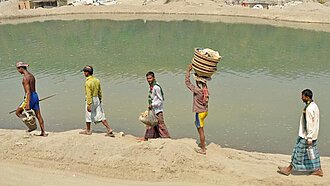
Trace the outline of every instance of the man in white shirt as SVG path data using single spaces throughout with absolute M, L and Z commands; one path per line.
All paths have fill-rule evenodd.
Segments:
M 137 139 L 140 141 L 146 141 L 150 138 L 170 138 L 170 136 L 166 126 L 164 122 L 163 111 L 163 107 L 164 95 L 161 87 L 157 82 L 155 78 L 155 76 L 153 72 L 149 72 L 146 74 L 146 78 L 149 85 L 148 104 L 149 104 L 148 108 L 149 110 L 153 110 L 157 117 L 158 121 L 158 125 L 153 127 L 147 126 L 146 132 L 144 137 L 140 138 Z
M 308 171 L 312 173 L 310 174 L 322 177 L 323 176 L 323 172 L 321 168 L 320 157 L 317 147 L 317 140 L 319 129 L 319 110 L 317 105 L 312 99 L 313 95 L 312 90 L 306 89 L 302 91 L 301 100 L 306 104 L 303 111 L 302 115 L 300 119 L 299 134 L 296 145 L 294 147 L 290 165 L 287 167 L 277 167 L 279 168 L 278 172 L 287 176 L 291 174 L 292 170 L 299 171 Z M 314 157 L 308 155 L 308 148 L 311 148 L 314 154 Z

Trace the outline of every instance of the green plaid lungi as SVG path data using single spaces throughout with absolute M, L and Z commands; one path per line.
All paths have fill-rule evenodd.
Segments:
M 320 160 L 320 156 L 317 147 L 317 140 L 313 140 L 312 146 L 314 150 L 315 156 L 316 158 L 312 160 L 311 161 L 308 157 L 307 150 L 308 147 L 307 140 L 303 138 L 299 137 L 298 138 L 295 147 L 294 147 L 291 159 L 291 166 L 292 164 L 294 170 L 299 171 L 314 171 L 320 168 L 321 168 Z

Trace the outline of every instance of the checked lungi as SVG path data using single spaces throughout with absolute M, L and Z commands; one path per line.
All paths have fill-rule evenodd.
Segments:
M 292 164 L 294 170 L 299 171 L 314 171 L 321 168 L 320 160 L 320 156 L 317 147 L 317 140 L 313 140 L 312 145 L 315 155 L 316 158 L 312 160 L 311 161 L 308 157 L 307 149 L 308 147 L 307 140 L 303 138 L 299 137 L 298 136 L 297 142 L 293 150 L 292 156 L 291 159 L 291 166 Z

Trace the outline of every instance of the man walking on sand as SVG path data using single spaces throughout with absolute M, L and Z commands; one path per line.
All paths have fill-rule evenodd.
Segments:
M 187 69 L 185 76 L 185 83 L 188 89 L 192 91 L 193 93 L 193 112 L 195 112 L 195 123 L 200 139 L 200 145 L 199 145 L 201 149 L 196 149 L 196 152 L 202 154 L 206 155 L 205 139 L 204 128 L 204 119 L 207 117 L 208 113 L 208 107 L 209 95 L 207 85 L 206 83 L 208 78 L 200 77 L 196 75 L 194 76 L 196 81 L 196 86 L 191 83 L 190 78 L 190 73 L 192 69 L 192 65 L 190 64 Z
M 110 127 L 105 117 L 105 114 L 102 107 L 101 103 L 102 99 L 102 95 L 100 81 L 92 75 L 93 75 L 93 67 L 88 65 L 82 69 L 82 70 L 86 78 L 85 86 L 86 106 L 86 113 L 85 117 L 86 121 L 86 129 L 80 132 L 79 134 L 90 135 L 92 134 L 91 127 L 91 122 L 97 123 L 100 122 L 106 127 L 107 131 L 107 132 L 106 136 L 113 137 L 114 137 L 113 131 Z
M 149 85 L 148 103 L 149 103 L 148 109 L 154 111 L 157 117 L 158 121 L 158 125 L 153 127 L 147 126 L 146 133 L 145 131 L 145 136 L 141 138 L 136 139 L 142 141 L 146 141 L 151 138 L 170 138 L 170 136 L 166 126 L 164 122 L 163 111 L 163 107 L 164 95 L 161 87 L 157 82 L 155 78 L 155 76 L 153 72 L 149 72 L 146 74 L 146 78 Z
M 312 91 L 308 89 L 302 90 L 301 97 L 302 101 L 306 104 L 304 108 L 300 119 L 299 134 L 295 147 L 294 147 L 290 165 L 287 167 L 278 167 L 278 172 L 287 176 L 291 174 L 292 170 L 301 171 L 309 171 L 313 175 L 323 177 L 323 172 L 321 168 L 320 157 L 317 147 L 317 140 L 319 129 L 319 110 L 317 105 L 312 99 L 313 95 Z M 314 155 L 308 155 L 308 150 L 312 150 Z
M 41 136 L 46 137 L 48 134 L 45 132 L 44 121 L 41 114 L 39 103 L 39 98 L 37 93 L 35 83 L 36 85 L 36 80 L 34 76 L 27 70 L 28 64 L 20 61 L 16 63 L 16 67 L 18 72 L 23 75 L 23 78 L 22 83 L 25 93 L 24 100 L 20 106 L 16 109 L 16 114 L 19 118 L 23 117 L 22 113 L 24 110 L 30 110 L 30 109 L 34 110 L 40 126 L 41 133 L 36 136 Z M 28 132 L 34 131 L 32 130 L 28 130 Z

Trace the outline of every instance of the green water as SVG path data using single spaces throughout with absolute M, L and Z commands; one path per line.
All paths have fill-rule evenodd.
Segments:
M 84 76 L 78 71 L 86 64 L 94 65 L 96 75 L 101 81 L 104 97 L 104 107 L 108 121 L 115 130 L 138 136 L 144 135 L 144 127 L 138 120 L 138 114 L 146 109 L 148 86 L 145 80 L 145 73 L 151 70 L 156 73 L 156 78 L 165 91 L 165 121 L 173 138 L 198 138 L 197 132 L 193 123 L 194 119 L 192 111 L 192 95 L 184 85 L 184 75 L 186 67 L 191 61 L 194 47 L 209 47 L 220 51 L 223 58 L 218 66 L 218 70 L 209 85 L 211 95 L 209 112 L 205 129 L 207 141 L 217 143 L 221 146 L 254 151 L 290 154 L 297 136 L 300 115 L 304 106 L 300 99 L 300 91 L 306 88 L 313 89 L 321 114 L 319 141 L 319 149 L 322 156 L 330 156 L 330 138 L 325 131 L 330 131 L 330 99 L 328 95 L 330 88 L 330 33 L 275 27 L 262 25 L 209 23 L 194 21 L 166 22 L 137 20 L 133 21 L 90 20 L 86 21 L 52 21 L 0 26 L 0 92 L 2 107 L 0 114 L 0 128 L 13 129 L 25 129 L 24 125 L 13 115 L 7 113 L 16 108 L 21 101 L 24 93 L 21 83 L 21 76 L 14 67 L 16 60 L 24 60 L 30 64 L 29 70 L 37 77 L 37 88 L 40 98 L 56 93 L 56 97 L 40 103 L 47 131 L 63 131 L 84 128 Z M 102 126 L 98 125 L 93 127 L 97 131 L 106 131 Z

